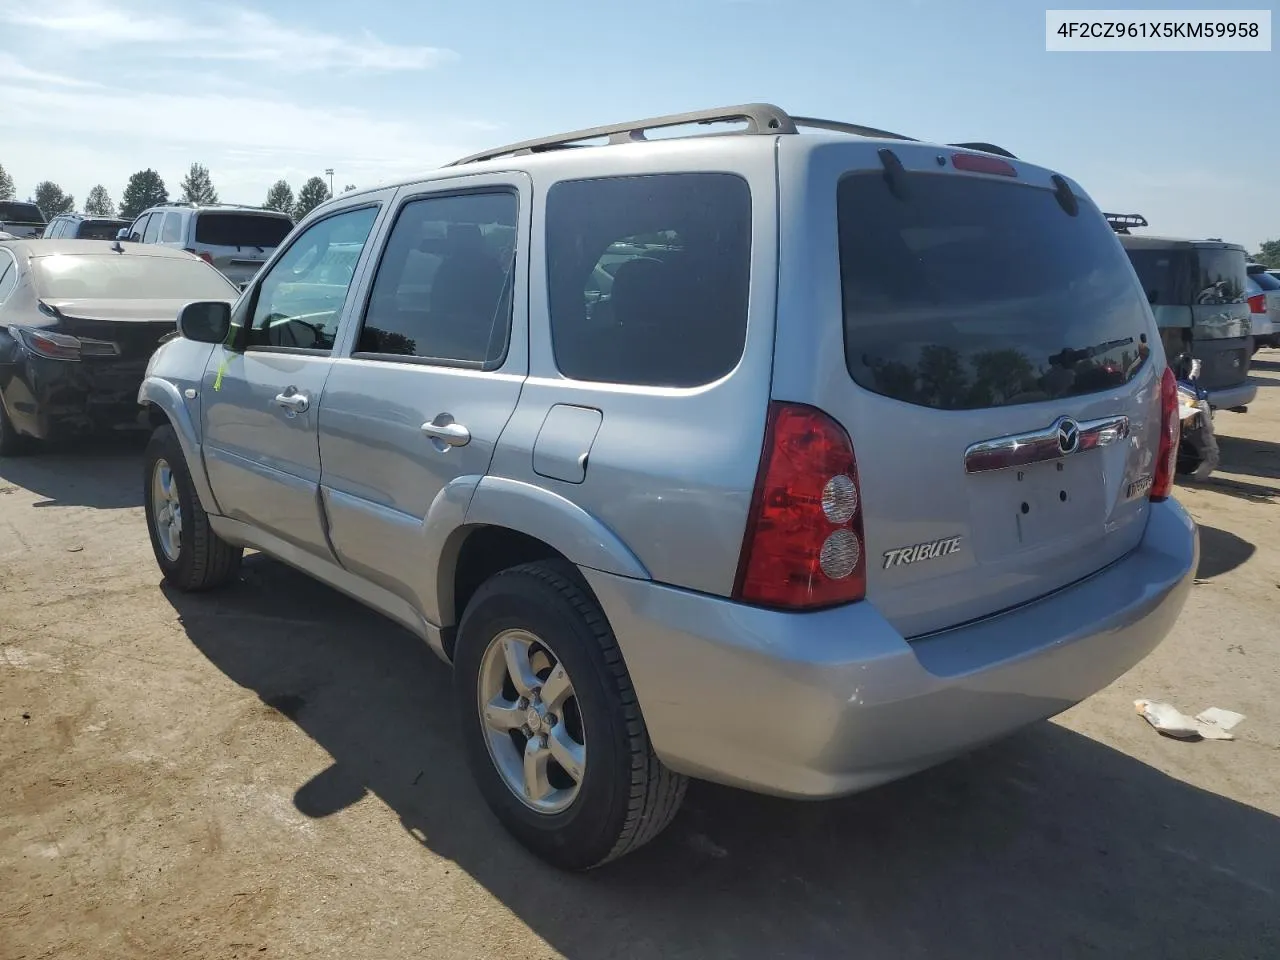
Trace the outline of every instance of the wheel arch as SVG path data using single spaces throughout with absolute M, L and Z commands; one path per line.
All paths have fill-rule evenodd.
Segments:
M 198 495 L 207 512 L 216 514 L 220 512 L 207 476 L 201 451 L 197 427 L 175 384 L 154 376 L 145 378 L 139 389 L 138 400 L 153 430 L 166 425 L 173 429 L 183 453 L 189 474 Z

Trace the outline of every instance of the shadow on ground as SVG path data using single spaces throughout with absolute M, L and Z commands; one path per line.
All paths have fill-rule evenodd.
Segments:
M 310 817 L 331 816 L 372 792 L 398 814 L 405 829 L 436 854 L 458 863 L 555 949 L 570 957 L 985 957 L 1280 957 L 1280 819 L 1164 775 L 1152 767 L 1054 724 L 1040 724 L 1002 744 L 900 783 L 844 800 L 805 805 L 694 783 L 683 811 L 666 835 L 627 858 L 584 877 L 559 873 L 533 859 L 503 833 L 471 784 L 459 746 L 448 670 L 415 637 L 306 577 L 263 557 L 247 558 L 245 580 L 218 597 L 169 594 L 193 643 L 226 675 L 284 713 L 335 759 L 332 766 L 296 790 L 296 808 Z
M 1268 480 L 1280 479 L 1280 443 L 1225 435 L 1216 435 L 1221 454 L 1219 469 L 1228 473 L 1246 475 Z
M 24 455 L 0 459 L 0 486 L 17 485 L 43 498 L 34 504 L 37 508 L 55 506 L 85 506 L 100 509 L 114 509 L 140 506 L 142 502 L 142 455 L 146 441 L 145 437 L 125 436 L 88 440 L 75 444 L 69 442 L 53 446 L 38 445 Z
M 1201 554 L 1196 576 L 1201 579 L 1211 579 L 1233 570 L 1247 562 L 1257 551 L 1257 546 L 1230 532 L 1201 524 L 1199 528 Z

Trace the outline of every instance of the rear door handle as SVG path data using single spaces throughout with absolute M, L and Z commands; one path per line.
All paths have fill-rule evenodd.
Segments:
M 275 402 L 286 410 L 291 417 L 306 411 L 309 407 L 309 396 L 304 392 L 297 392 L 296 388 L 290 387 L 275 397 Z
M 455 422 L 446 414 L 442 414 L 433 421 L 423 423 L 420 429 L 424 435 L 449 446 L 464 446 L 470 442 L 471 438 L 470 431 L 463 425 Z

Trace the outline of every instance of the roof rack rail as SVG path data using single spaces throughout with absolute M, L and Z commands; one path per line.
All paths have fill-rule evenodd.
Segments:
M 1139 214 L 1124 214 L 1104 213 L 1104 218 L 1117 234 L 1129 235 L 1131 227 L 1145 227 L 1149 226 L 1145 217 Z
M 585 129 L 515 143 L 474 154 L 448 164 L 454 166 L 514 155 L 538 153 L 553 149 L 575 146 L 581 141 L 608 137 L 610 144 L 645 141 L 644 131 L 691 124 L 709 124 L 723 122 L 745 121 L 749 126 L 745 133 L 770 135 L 796 132 L 796 124 L 786 112 L 771 104 L 755 103 L 743 105 L 695 111 Z
M 584 129 L 505 145 L 467 156 L 446 165 L 457 166 L 505 157 L 585 146 L 585 141 L 607 138 L 610 144 L 647 141 L 646 131 L 688 125 L 733 122 L 746 122 L 746 129 L 733 133 L 751 135 L 797 134 L 800 128 L 812 128 L 866 137 L 918 142 L 917 138 L 864 125 L 813 117 L 793 116 L 773 104 L 760 102 L 694 111 Z M 957 147 L 982 151 L 1016 159 L 1015 155 L 995 144 L 974 142 L 949 145 Z

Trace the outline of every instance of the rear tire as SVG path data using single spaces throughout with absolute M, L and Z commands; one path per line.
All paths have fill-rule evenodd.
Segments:
M 616 640 L 604 614 L 571 565 L 559 560 L 525 564 L 500 572 L 481 585 L 467 606 L 459 628 L 455 659 L 455 675 L 464 744 L 473 775 L 492 812 L 519 841 L 542 859 L 567 870 L 587 870 L 626 854 L 657 836 L 678 812 L 688 779 L 667 769 L 653 752 L 633 687 Z M 551 791 L 539 809 L 535 793 L 516 794 L 522 761 L 528 763 L 529 742 L 554 737 L 561 727 L 580 748 L 582 761 L 576 779 L 556 761 L 543 769 Z M 495 726 L 481 702 L 491 707 L 494 675 L 507 676 L 508 692 L 497 694 L 497 701 L 515 700 L 520 687 L 508 684 L 514 673 L 503 673 L 502 645 L 515 636 L 528 652 L 534 697 L 515 702 L 512 719 Z M 529 723 L 517 729 L 518 711 L 547 708 L 551 727 L 542 726 L 543 736 L 528 736 Z M 562 708 L 552 706 L 556 672 L 561 671 L 560 688 L 570 690 Z M 512 750 L 505 767 L 499 754 Z
M 145 452 L 143 481 L 145 514 L 154 554 L 166 581 L 182 592 L 196 592 L 214 589 L 232 581 L 238 572 L 244 549 L 225 542 L 214 533 L 192 482 L 181 446 L 171 426 L 165 425 L 154 432 Z

